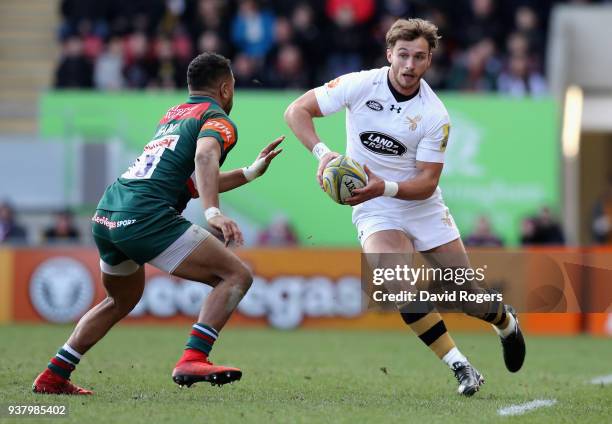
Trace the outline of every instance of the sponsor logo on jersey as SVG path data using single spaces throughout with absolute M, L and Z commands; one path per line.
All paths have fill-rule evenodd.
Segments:
M 32 304 L 37 312 L 48 321 L 61 323 L 74 321 L 82 316 L 91 306 L 94 296 L 94 285 L 92 277 L 88 269 L 77 260 L 67 257 L 55 257 L 40 264 L 35 270 L 30 281 L 29 291 Z
M 160 138 L 150 141 L 144 148 L 144 152 L 148 152 L 157 151 L 160 149 L 169 149 L 174 151 L 177 143 L 181 135 L 172 135 L 165 137 Z
M 450 131 L 450 125 L 448 124 L 444 124 L 442 130 L 443 128 L 443 138 L 440 145 L 440 151 L 444 152 L 446 150 L 448 142 Z
M 206 121 L 202 127 L 201 131 L 210 130 L 219 134 L 223 140 L 223 144 L 224 150 L 227 150 L 231 145 L 235 143 L 236 138 L 234 128 L 228 120 L 224 118 L 214 118 Z
M 422 120 L 422 116 L 420 115 L 418 115 L 413 118 L 407 116 L 407 120 L 409 124 L 409 127 L 411 131 L 415 131 L 419 122 Z
M 201 115 L 210 107 L 210 103 L 206 102 L 207 103 L 191 104 L 183 104 L 175 106 L 169 109 L 159 123 L 160 125 L 165 124 L 173 120 L 180 120 L 192 118 L 196 119 L 200 119 Z
M 158 138 L 147 143 L 143 149 L 143 153 L 137 158 L 127 171 L 122 174 L 120 178 L 133 179 L 149 179 L 157 166 L 164 152 L 169 149 L 173 152 L 181 135 L 169 135 L 164 137 Z
M 390 111 L 394 111 L 395 110 L 398 114 L 401 113 L 402 107 L 400 107 L 396 105 L 391 105 L 390 107 Z
M 383 110 L 383 106 L 377 101 L 373 100 L 369 100 L 366 102 L 366 106 L 372 110 L 377 111 L 381 111 Z
M 363 146 L 370 151 L 377 154 L 388 156 L 401 156 L 406 152 L 407 148 L 398 140 L 386 134 L 378 132 L 361 132 L 359 136 Z

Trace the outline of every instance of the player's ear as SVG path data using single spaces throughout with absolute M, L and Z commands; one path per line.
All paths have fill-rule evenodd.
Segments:
M 388 48 L 386 50 L 386 56 L 389 63 L 393 62 L 392 61 L 391 58 L 392 60 L 392 49 Z
M 222 82 L 220 86 L 220 94 L 223 99 L 226 99 L 230 97 L 231 90 L 230 89 L 229 82 L 226 80 Z

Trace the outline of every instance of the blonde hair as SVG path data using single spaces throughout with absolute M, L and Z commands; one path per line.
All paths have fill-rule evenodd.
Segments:
M 413 18 L 409 19 L 399 19 L 391 26 L 386 35 L 386 40 L 387 48 L 392 49 L 398 40 L 412 41 L 422 36 L 428 43 L 430 50 L 437 48 L 440 37 L 437 32 L 438 30 L 437 26 L 430 22 L 419 18 Z

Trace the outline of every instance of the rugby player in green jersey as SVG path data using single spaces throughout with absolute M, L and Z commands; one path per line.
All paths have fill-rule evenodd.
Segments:
M 239 369 L 213 365 L 207 358 L 221 330 L 252 283 L 252 274 L 245 265 L 227 246 L 231 243 L 242 244 L 243 237 L 237 224 L 219 211 L 219 193 L 237 188 L 262 175 L 270 163 L 282 150 L 275 150 L 285 137 L 279 137 L 263 149 L 251 166 L 222 173 L 219 168 L 237 141 L 237 128 L 228 115 L 233 105 L 234 79 L 228 58 L 212 53 L 202 53 L 190 63 L 187 73 L 189 96 L 188 102 L 170 108 L 161 119 L 153 136 L 131 167 L 107 188 L 92 219 L 94 239 L 100 254 L 100 264 L 107 297 L 83 316 L 67 341 L 33 383 L 33 392 L 63 394 L 93 394 L 71 383 L 70 375 L 84 354 L 136 306 L 142 295 L 145 284 L 144 264 L 148 263 L 177 277 L 205 283 L 213 286 L 200 311 L 197 323 L 193 325 L 185 349 L 172 374 L 173 380 L 181 386 L 203 381 L 220 385 L 240 379 L 242 374 Z M 209 226 L 223 235 L 225 245 L 207 231 L 185 219 L 181 214 L 189 200 L 198 197 L 202 200 Z

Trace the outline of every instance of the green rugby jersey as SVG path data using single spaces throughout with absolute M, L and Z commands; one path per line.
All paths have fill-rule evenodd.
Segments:
M 213 98 L 201 96 L 190 96 L 188 102 L 170 108 L 160 121 L 152 139 L 144 147 L 143 152 L 129 168 L 126 172 L 107 188 L 97 208 L 112 211 L 143 212 L 170 207 L 182 212 L 190 199 L 198 197 L 194 176 L 196 147 L 198 138 L 207 136 L 215 138 L 221 146 L 220 166 L 224 161 L 227 155 L 237 142 L 237 127 Z

